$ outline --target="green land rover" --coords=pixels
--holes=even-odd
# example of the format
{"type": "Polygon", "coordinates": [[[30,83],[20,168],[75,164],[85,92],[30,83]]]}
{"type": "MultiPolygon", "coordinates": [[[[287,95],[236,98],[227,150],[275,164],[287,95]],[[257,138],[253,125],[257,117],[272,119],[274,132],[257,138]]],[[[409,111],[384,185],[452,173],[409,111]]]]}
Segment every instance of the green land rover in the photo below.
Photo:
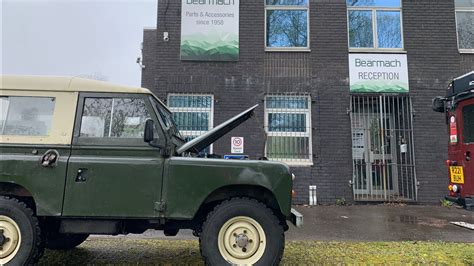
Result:
{"type": "Polygon", "coordinates": [[[293,175],[285,164],[267,161],[208,159],[198,156],[199,152],[252,116],[256,105],[200,136],[188,142],[183,139],[167,107],[147,89],[113,85],[104,82],[62,77],[0,76],[0,265],[23,265],[36,263],[45,249],[67,250],[78,246],[91,234],[113,235],[144,232],[149,229],[163,230],[166,236],[175,236],[180,229],[192,229],[195,236],[199,237],[203,259],[209,265],[238,264],[274,265],[279,263],[284,249],[284,232],[288,229],[287,220],[298,226],[302,225],[302,216],[291,208],[293,175]]]}

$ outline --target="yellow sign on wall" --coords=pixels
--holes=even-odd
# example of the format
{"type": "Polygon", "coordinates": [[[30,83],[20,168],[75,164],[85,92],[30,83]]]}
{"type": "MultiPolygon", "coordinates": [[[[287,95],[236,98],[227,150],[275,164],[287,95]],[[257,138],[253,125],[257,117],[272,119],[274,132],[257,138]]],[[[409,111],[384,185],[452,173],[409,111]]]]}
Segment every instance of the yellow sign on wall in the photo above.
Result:
{"type": "Polygon", "coordinates": [[[453,183],[464,184],[464,180],[463,167],[461,166],[452,166],[450,167],[451,181],[453,183]]]}

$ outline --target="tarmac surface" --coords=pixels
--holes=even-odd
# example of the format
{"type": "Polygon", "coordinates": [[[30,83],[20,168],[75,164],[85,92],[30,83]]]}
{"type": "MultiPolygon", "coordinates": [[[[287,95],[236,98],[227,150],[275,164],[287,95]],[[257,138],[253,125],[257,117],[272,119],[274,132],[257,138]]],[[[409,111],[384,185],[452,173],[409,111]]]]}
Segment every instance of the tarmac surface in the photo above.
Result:
{"type": "MultiPolygon", "coordinates": [[[[302,228],[296,228],[291,225],[286,235],[286,240],[346,241],[438,241],[474,243],[474,230],[454,225],[449,222],[463,222],[474,225],[474,212],[455,207],[407,205],[354,205],[352,206],[323,206],[309,207],[299,206],[295,208],[304,215],[304,224],[302,228]]],[[[157,238],[183,240],[196,239],[190,230],[183,230],[175,237],[166,237],[159,231],[150,230],[140,235],[116,236],[119,238],[144,239],[157,238]]],[[[104,236],[91,236],[101,238],[104,236]]]]}

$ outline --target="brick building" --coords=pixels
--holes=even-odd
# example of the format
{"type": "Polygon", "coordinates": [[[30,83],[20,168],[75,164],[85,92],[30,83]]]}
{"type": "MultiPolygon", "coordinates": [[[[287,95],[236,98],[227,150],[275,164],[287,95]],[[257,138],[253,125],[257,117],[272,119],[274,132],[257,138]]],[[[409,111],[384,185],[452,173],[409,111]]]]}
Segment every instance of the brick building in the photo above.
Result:
{"type": "Polygon", "coordinates": [[[436,203],[447,193],[447,171],[445,165],[448,139],[444,116],[431,110],[432,97],[443,95],[450,80],[474,69],[474,3],[469,0],[300,0],[158,0],[157,29],[144,29],[142,86],[150,89],[167,103],[175,113],[175,117],[184,134],[191,138],[226,120],[233,115],[255,104],[259,104],[255,117],[215,143],[204,152],[222,155],[231,154],[231,137],[244,137],[244,154],[253,159],[263,157],[288,163],[297,177],[294,185],[297,195],[296,203],[310,203],[310,186],[319,203],[332,203],[343,197],[347,202],[390,201],[402,201],[426,203],[436,203]],[[208,49],[199,55],[189,56],[189,43],[184,33],[200,34],[201,24],[209,23],[219,25],[227,23],[230,30],[235,32],[232,47],[237,49],[237,54],[222,56],[225,51],[208,49]],[[200,4],[209,6],[210,11],[200,18],[193,20],[193,14],[199,17],[199,12],[187,12],[193,8],[202,12],[200,4]],[[219,58],[211,58],[217,53],[221,53],[219,58]]]}

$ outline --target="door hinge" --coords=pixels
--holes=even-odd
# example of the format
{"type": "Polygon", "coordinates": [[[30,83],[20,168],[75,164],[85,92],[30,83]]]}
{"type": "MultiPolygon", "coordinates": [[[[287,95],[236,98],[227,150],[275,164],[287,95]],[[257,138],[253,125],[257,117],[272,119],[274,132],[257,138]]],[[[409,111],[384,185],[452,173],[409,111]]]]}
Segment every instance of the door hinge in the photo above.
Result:
{"type": "Polygon", "coordinates": [[[155,202],[155,210],[159,212],[164,212],[166,208],[166,205],[164,201],[158,201],[160,202],[155,202]]]}

